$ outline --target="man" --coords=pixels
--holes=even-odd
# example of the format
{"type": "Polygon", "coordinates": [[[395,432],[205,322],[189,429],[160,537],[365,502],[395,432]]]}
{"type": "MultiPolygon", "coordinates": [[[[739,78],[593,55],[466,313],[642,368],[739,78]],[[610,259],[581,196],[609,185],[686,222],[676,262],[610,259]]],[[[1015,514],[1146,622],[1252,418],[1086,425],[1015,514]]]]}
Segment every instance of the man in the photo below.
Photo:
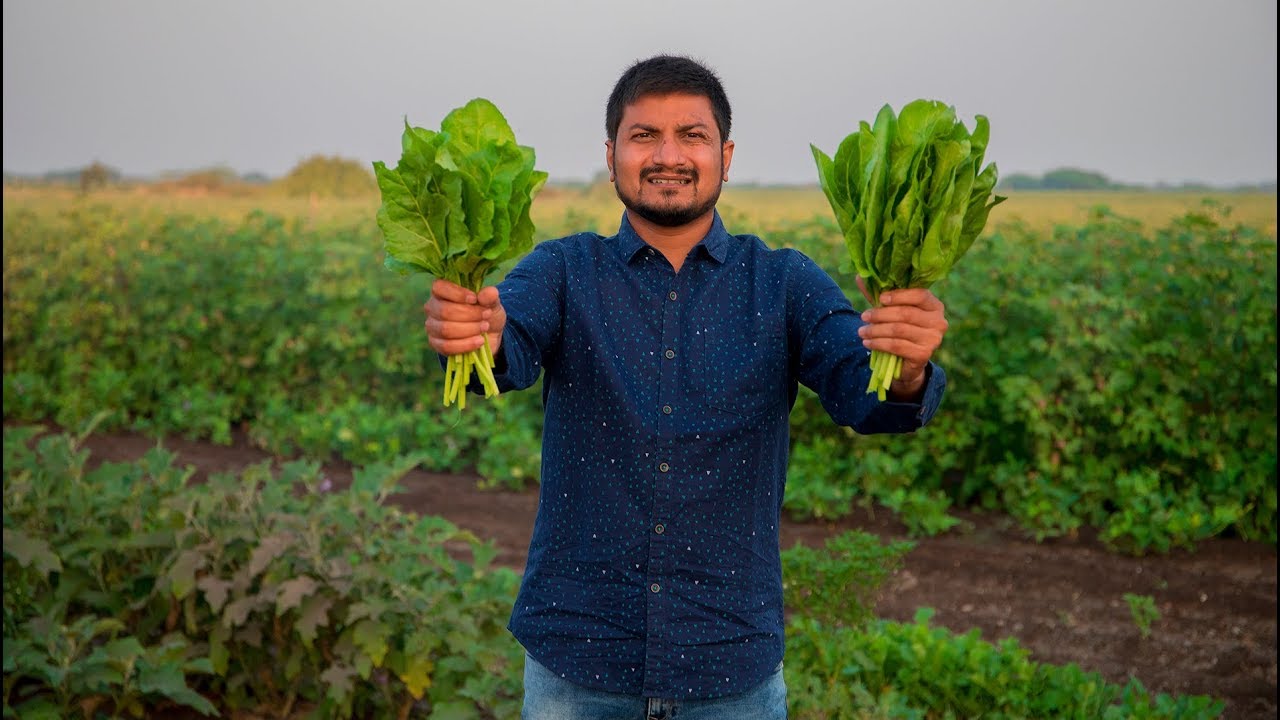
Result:
{"type": "Polygon", "coordinates": [[[768,249],[756,236],[728,234],[714,208],[733,159],[729,103],[715,74],[688,58],[660,56],[636,63],[621,76],[606,106],[606,163],[625,210],[618,233],[608,239],[589,232],[539,244],[498,286],[474,293],[438,280],[426,308],[426,329],[433,349],[446,356],[479,348],[486,333],[497,359],[496,377],[502,391],[530,387],[542,372],[545,419],[540,503],[521,589],[508,626],[526,650],[524,717],[535,720],[652,718],[767,720],[785,718],[783,611],[778,532],[788,452],[788,417],[800,382],[815,390],[833,420],[862,432],[909,432],[924,424],[939,404],[945,378],[930,361],[947,328],[942,305],[928,290],[893,291],[860,317],[828,275],[798,251],[768,249]],[[885,403],[866,392],[871,348],[903,356],[903,370],[885,403]]]}

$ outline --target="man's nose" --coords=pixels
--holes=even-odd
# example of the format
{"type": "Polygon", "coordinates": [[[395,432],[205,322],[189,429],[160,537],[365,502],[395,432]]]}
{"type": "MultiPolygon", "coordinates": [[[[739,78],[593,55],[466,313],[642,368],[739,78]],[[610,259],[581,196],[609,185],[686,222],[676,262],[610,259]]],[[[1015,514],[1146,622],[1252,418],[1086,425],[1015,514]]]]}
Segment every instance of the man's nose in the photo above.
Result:
{"type": "Polygon", "coordinates": [[[684,163],[684,156],[680,143],[673,139],[661,139],[655,148],[653,158],[654,163],[660,165],[669,167],[678,166],[684,163]]]}

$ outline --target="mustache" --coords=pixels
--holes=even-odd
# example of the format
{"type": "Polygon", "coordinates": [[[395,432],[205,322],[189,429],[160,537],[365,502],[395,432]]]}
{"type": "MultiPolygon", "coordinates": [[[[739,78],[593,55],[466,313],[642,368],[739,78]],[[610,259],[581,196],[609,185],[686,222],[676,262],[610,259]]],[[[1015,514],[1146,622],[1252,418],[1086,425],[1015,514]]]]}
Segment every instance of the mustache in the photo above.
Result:
{"type": "Polygon", "coordinates": [[[677,175],[688,179],[695,182],[698,178],[698,174],[696,170],[691,168],[671,169],[664,168],[657,166],[650,166],[642,169],[640,173],[640,179],[643,181],[656,174],[677,175]]]}

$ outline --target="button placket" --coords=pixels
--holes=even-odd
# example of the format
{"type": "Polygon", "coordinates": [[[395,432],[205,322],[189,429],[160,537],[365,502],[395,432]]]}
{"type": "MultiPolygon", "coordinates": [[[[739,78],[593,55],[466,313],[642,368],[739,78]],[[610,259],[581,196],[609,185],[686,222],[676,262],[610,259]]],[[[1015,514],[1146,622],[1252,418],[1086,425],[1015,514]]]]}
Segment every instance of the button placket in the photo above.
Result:
{"type": "MultiPolygon", "coordinates": [[[[659,290],[658,301],[662,322],[658,348],[658,381],[653,409],[654,424],[659,438],[655,446],[654,483],[655,487],[649,507],[650,525],[647,574],[646,578],[648,619],[652,627],[659,628],[665,625],[670,609],[665,584],[672,570],[669,566],[670,554],[666,549],[670,535],[664,520],[672,515],[666,505],[667,489],[679,481],[676,473],[680,463],[680,448],[674,444],[676,424],[675,406],[679,404],[679,380],[684,362],[682,345],[681,306],[680,276],[672,274],[665,292],[659,290]]],[[[650,636],[650,650],[660,655],[667,650],[660,630],[650,636]]]]}

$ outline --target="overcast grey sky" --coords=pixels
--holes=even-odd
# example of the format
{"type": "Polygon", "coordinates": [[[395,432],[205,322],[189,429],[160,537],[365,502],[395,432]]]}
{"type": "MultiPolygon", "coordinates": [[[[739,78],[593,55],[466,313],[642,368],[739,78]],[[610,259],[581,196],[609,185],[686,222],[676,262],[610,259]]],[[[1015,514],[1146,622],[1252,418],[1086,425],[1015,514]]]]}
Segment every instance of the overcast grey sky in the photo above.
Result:
{"type": "Polygon", "coordinates": [[[603,104],[616,78],[633,60],[660,52],[689,53],[718,71],[733,103],[736,150],[732,180],[795,183],[815,181],[810,141],[832,153],[841,138],[888,103],[896,108],[920,96],[951,103],[970,127],[975,113],[988,115],[993,129],[987,157],[1006,175],[1069,166],[1101,171],[1116,181],[1229,184],[1277,179],[1277,16],[1275,0],[826,0],[588,2],[584,0],[331,1],[7,0],[3,4],[3,162],[5,171],[32,172],[78,167],[96,159],[134,176],[217,165],[278,176],[312,153],[396,162],[404,116],[414,125],[434,128],[449,110],[479,95],[494,101],[554,180],[586,180],[603,167],[603,104]]]}

